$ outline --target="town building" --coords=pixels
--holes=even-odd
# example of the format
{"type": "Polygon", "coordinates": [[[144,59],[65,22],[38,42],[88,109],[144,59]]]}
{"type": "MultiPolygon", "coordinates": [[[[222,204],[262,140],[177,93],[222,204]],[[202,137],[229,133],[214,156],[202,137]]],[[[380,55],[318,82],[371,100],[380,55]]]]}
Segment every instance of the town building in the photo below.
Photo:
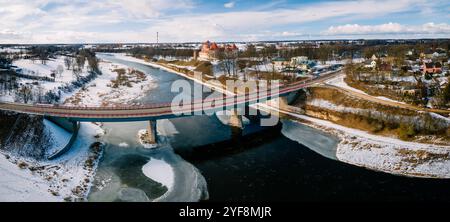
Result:
{"type": "Polygon", "coordinates": [[[237,57],[238,53],[239,50],[235,44],[231,44],[219,45],[217,43],[208,41],[202,44],[200,52],[198,54],[198,59],[201,60],[208,60],[206,61],[212,60],[216,60],[220,58],[221,53],[223,53],[228,57],[237,57]]]}
{"type": "Polygon", "coordinates": [[[280,66],[284,66],[289,64],[287,60],[283,58],[279,57],[272,59],[272,61],[275,65],[280,66]]]}
{"type": "Polygon", "coordinates": [[[424,62],[422,67],[424,75],[425,74],[433,74],[442,73],[442,64],[438,62],[424,62]]]}
{"type": "Polygon", "coordinates": [[[305,64],[308,62],[308,57],[304,56],[298,56],[296,57],[292,57],[291,60],[291,66],[295,66],[305,64]]]}
{"type": "Polygon", "coordinates": [[[377,64],[377,61],[375,60],[369,60],[364,63],[364,67],[367,68],[373,69],[376,68],[377,64]]]}

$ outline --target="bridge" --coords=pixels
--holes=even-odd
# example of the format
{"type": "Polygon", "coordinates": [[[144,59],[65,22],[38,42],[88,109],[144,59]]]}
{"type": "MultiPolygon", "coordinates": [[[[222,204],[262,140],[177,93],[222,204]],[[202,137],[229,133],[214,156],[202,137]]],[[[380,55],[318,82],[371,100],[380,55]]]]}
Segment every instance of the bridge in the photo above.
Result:
{"type": "Polygon", "coordinates": [[[236,95],[219,98],[215,98],[203,99],[194,101],[190,104],[184,104],[186,108],[182,110],[173,111],[171,103],[165,103],[142,105],[125,106],[103,107],[78,107],[59,105],[33,104],[10,103],[0,102],[0,110],[11,111],[20,113],[70,119],[70,120],[82,122],[121,122],[144,121],[179,117],[180,111],[185,117],[189,113],[197,113],[201,111],[209,111],[231,109],[236,106],[253,104],[277,98],[299,90],[322,82],[334,77],[336,73],[323,76],[307,81],[301,81],[281,86],[278,90],[270,89],[269,90],[236,95]]]}
{"type": "MultiPolygon", "coordinates": [[[[263,102],[281,97],[297,91],[325,81],[336,76],[338,72],[318,77],[314,79],[283,85],[278,88],[246,93],[230,95],[216,98],[211,98],[196,100],[189,104],[182,104],[182,108],[178,110],[174,110],[171,103],[165,103],[142,105],[125,106],[103,107],[77,107],[61,105],[41,104],[28,104],[0,102],[0,110],[10,111],[27,114],[38,115],[53,119],[63,119],[72,123],[81,122],[122,122],[145,121],[150,121],[148,129],[149,140],[156,144],[156,127],[155,120],[160,119],[177,118],[183,116],[188,116],[200,113],[210,113],[227,109],[232,110],[239,106],[246,106],[263,102]]],[[[234,121],[236,126],[242,125],[241,121],[234,121]]],[[[61,156],[60,152],[52,156],[61,156]]],[[[66,147],[70,146],[69,143],[66,147]]],[[[233,112],[236,116],[236,112],[233,112]]]]}

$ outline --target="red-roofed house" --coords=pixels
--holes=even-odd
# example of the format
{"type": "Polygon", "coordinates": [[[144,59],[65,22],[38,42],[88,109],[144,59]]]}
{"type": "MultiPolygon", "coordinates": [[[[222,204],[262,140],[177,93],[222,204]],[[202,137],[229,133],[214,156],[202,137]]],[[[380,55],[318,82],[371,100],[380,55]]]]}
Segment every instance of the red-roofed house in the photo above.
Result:
{"type": "Polygon", "coordinates": [[[227,55],[233,56],[237,56],[238,50],[237,46],[234,44],[231,45],[229,44],[223,46],[219,46],[217,43],[208,41],[204,43],[203,42],[201,49],[199,53],[199,59],[204,60],[211,60],[218,59],[220,55],[220,53],[227,53],[227,55]]]}
{"type": "Polygon", "coordinates": [[[425,61],[422,67],[423,71],[423,73],[427,74],[425,73],[431,74],[442,73],[442,64],[438,62],[434,63],[435,62],[431,62],[427,63],[425,61]]]}

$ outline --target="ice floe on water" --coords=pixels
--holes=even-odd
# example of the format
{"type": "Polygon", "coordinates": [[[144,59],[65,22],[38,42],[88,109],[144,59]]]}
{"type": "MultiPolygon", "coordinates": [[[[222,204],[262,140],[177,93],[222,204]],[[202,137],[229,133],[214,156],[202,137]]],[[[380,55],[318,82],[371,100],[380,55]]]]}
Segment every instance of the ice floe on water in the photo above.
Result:
{"type": "MultiPolygon", "coordinates": [[[[216,112],[216,116],[221,123],[225,125],[230,125],[230,121],[232,113],[232,112],[228,110],[223,110],[225,111],[220,111],[216,112]]],[[[242,117],[242,124],[244,125],[248,125],[250,124],[250,120],[244,116],[240,116],[242,117]]]]}
{"type": "Polygon", "coordinates": [[[283,126],[282,130],[282,134],[288,138],[301,144],[302,144],[315,152],[321,155],[331,159],[337,160],[336,154],[337,150],[337,146],[340,140],[331,135],[322,132],[318,130],[296,122],[286,120],[282,120],[283,126]]]}
{"type": "Polygon", "coordinates": [[[142,170],[144,174],[145,175],[151,179],[162,184],[167,187],[169,191],[173,188],[174,180],[174,172],[171,166],[166,162],[165,161],[153,158],[150,158],[150,161],[142,167],[142,170]]]}
{"type": "Polygon", "coordinates": [[[129,147],[129,144],[125,142],[123,142],[117,145],[120,147],[125,147],[123,148],[129,147]]]}
{"type": "Polygon", "coordinates": [[[157,132],[159,136],[164,136],[168,137],[173,136],[180,133],[176,129],[175,125],[169,120],[167,119],[157,120],[157,132]]]}
{"type": "Polygon", "coordinates": [[[147,196],[145,192],[143,190],[132,188],[124,187],[126,188],[121,188],[118,193],[118,199],[122,200],[120,201],[133,202],[149,202],[150,200],[147,196]]]}
{"type": "MultiPolygon", "coordinates": [[[[173,178],[172,186],[165,194],[160,197],[153,200],[153,201],[158,202],[196,202],[202,200],[207,200],[209,197],[206,180],[197,168],[196,168],[191,164],[180,157],[179,155],[175,154],[171,147],[167,147],[160,153],[163,157],[162,160],[172,167],[174,177],[173,178]]],[[[166,183],[170,186],[170,181],[162,181],[166,183]]],[[[149,163],[150,163],[156,159],[152,159],[149,163]]],[[[158,180],[164,180],[163,178],[158,180]]],[[[168,167],[166,170],[168,171],[168,167]]]]}
{"type": "Polygon", "coordinates": [[[145,124],[132,124],[108,123],[103,126],[108,133],[107,150],[103,158],[102,163],[96,176],[95,185],[89,197],[89,201],[112,201],[143,202],[147,201],[160,202],[195,202],[209,198],[206,181],[201,174],[199,170],[176,154],[170,144],[171,136],[179,132],[169,119],[162,121],[157,121],[158,141],[158,149],[146,149],[142,147],[136,139],[136,132],[145,127],[145,124]],[[125,149],[119,145],[123,143],[129,144],[129,148],[125,149]],[[121,136],[121,140],[111,140],[111,138],[115,138],[119,135],[121,136]]]}

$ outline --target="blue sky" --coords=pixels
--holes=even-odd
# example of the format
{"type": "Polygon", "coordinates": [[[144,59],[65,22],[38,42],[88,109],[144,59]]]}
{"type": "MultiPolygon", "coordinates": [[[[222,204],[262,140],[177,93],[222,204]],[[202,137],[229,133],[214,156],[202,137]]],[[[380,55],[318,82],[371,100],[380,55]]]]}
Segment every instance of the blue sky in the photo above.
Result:
{"type": "Polygon", "coordinates": [[[298,39],[387,38],[450,38],[450,2],[446,0],[335,0],[331,1],[321,0],[317,1],[305,0],[220,0],[216,1],[198,0],[99,0],[95,1],[83,0],[16,0],[12,2],[8,0],[0,0],[0,43],[89,43],[112,42],[156,42],[156,32],[160,33],[161,42],[194,42],[207,40],[224,41],[293,40],[298,39]]]}

